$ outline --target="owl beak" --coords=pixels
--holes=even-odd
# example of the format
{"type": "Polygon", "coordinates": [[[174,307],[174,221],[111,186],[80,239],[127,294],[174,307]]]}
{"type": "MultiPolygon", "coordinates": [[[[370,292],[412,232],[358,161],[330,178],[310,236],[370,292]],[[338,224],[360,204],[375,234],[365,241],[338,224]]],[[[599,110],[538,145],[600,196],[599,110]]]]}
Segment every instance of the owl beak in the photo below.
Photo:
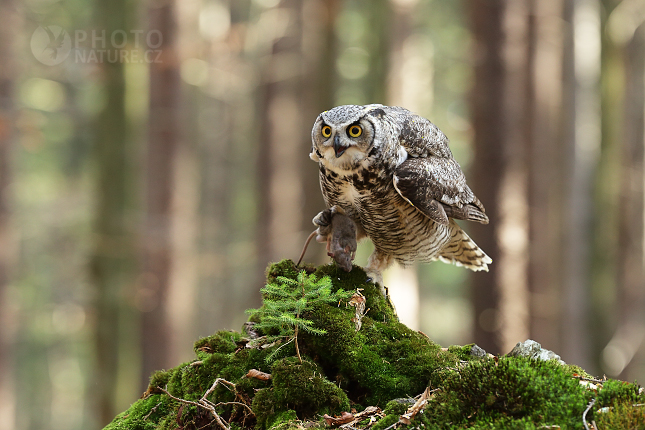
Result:
{"type": "Polygon", "coordinates": [[[335,153],[336,158],[340,157],[348,148],[348,146],[343,146],[340,141],[340,137],[337,133],[334,138],[334,142],[333,145],[335,153]]]}

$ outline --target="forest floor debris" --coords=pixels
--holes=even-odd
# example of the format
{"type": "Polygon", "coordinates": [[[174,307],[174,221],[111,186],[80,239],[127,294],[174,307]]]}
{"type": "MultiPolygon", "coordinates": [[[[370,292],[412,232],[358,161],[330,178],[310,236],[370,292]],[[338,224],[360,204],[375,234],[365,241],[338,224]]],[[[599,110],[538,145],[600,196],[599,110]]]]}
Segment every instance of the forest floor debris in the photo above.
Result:
{"type": "Polygon", "coordinates": [[[358,267],[347,273],[335,264],[318,267],[296,268],[293,262],[286,260],[269,267],[263,298],[274,309],[291,309],[292,315],[284,315],[285,328],[280,328],[280,313],[255,311],[242,332],[221,331],[195,342],[196,359],[172,369],[153,373],[147,393],[126,411],[116,417],[106,430],[201,429],[268,429],[277,430],[334,427],[351,430],[474,428],[516,429],[599,428],[645,428],[645,394],[639,385],[616,380],[595,378],[577,366],[566,364],[531,341],[523,343],[525,352],[517,355],[492,356],[473,344],[443,348],[421,333],[411,330],[399,322],[390,304],[374,284],[365,282],[366,274],[358,267]],[[326,298],[334,297],[333,301],[306,295],[309,290],[322,292],[326,298]],[[307,325],[298,334],[296,351],[294,321],[307,325]],[[322,288],[324,277],[331,281],[331,289],[322,288]],[[281,294],[290,303],[278,307],[281,294]],[[278,318],[267,325],[267,315],[278,318]]]}

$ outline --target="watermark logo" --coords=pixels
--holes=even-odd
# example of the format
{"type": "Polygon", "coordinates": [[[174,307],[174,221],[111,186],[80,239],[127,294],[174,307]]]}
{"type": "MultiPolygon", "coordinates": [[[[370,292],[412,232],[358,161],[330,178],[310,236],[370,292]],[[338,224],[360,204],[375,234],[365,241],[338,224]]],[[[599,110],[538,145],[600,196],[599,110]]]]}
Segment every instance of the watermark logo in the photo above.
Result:
{"type": "Polygon", "coordinates": [[[31,49],[34,56],[41,63],[50,66],[59,65],[71,55],[71,60],[76,63],[161,63],[163,36],[160,30],[151,30],[146,32],[142,30],[115,30],[109,32],[105,30],[75,30],[71,34],[59,26],[52,25],[48,26],[39,26],[32,35],[31,42],[31,49]]]}
{"type": "Polygon", "coordinates": [[[68,58],[72,48],[72,43],[70,35],[62,27],[54,25],[48,26],[39,26],[32,35],[30,44],[31,50],[35,58],[43,64],[50,66],[58,65],[68,58]]]}

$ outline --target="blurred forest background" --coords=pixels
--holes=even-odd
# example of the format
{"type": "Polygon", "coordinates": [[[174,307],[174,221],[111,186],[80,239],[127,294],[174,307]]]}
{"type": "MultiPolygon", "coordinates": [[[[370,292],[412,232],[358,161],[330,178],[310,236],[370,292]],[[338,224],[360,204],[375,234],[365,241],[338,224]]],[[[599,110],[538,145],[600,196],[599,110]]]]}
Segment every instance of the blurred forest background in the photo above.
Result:
{"type": "MultiPolygon", "coordinates": [[[[490,226],[465,226],[494,262],[489,273],[473,273],[440,263],[390,269],[385,278],[405,322],[445,346],[475,342],[491,353],[507,353],[516,342],[531,338],[592,373],[645,383],[644,162],[645,0],[147,0],[1,0],[0,5],[0,429],[99,429],[141,395],[151,371],[192,359],[192,342],[221,329],[241,330],[246,308],[259,306],[264,268],[272,261],[297,258],[317,212],[323,208],[315,164],[308,159],[311,126],[318,113],[339,104],[379,103],[403,106],[430,119],[445,132],[471,186],[488,210],[490,226]]],[[[321,245],[312,244],[305,260],[319,264],[328,262],[321,245]]],[[[364,266],[370,245],[361,243],[357,264],[364,266]]]]}

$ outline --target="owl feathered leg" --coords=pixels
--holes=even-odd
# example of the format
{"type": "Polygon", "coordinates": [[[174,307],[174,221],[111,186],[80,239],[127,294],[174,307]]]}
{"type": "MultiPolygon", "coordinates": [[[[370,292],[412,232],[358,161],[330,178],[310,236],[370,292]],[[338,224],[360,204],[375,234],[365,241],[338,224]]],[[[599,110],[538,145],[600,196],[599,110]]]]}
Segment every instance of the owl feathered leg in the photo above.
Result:
{"type": "Polygon", "coordinates": [[[388,296],[383,282],[382,273],[386,268],[390,266],[393,261],[393,256],[382,252],[377,249],[376,248],[369,258],[367,266],[365,268],[366,273],[371,280],[376,284],[378,284],[380,290],[383,296],[388,296]]]}
{"type": "Polygon", "coordinates": [[[438,258],[441,261],[454,264],[458,266],[462,266],[474,271],[488,271],[488,264],[492,264],[492,259],[483,251],[477,245],[461,228],[454,220],[450,219],[449,226],[451,230],[451,240],[442,250],[438,258]]]}

